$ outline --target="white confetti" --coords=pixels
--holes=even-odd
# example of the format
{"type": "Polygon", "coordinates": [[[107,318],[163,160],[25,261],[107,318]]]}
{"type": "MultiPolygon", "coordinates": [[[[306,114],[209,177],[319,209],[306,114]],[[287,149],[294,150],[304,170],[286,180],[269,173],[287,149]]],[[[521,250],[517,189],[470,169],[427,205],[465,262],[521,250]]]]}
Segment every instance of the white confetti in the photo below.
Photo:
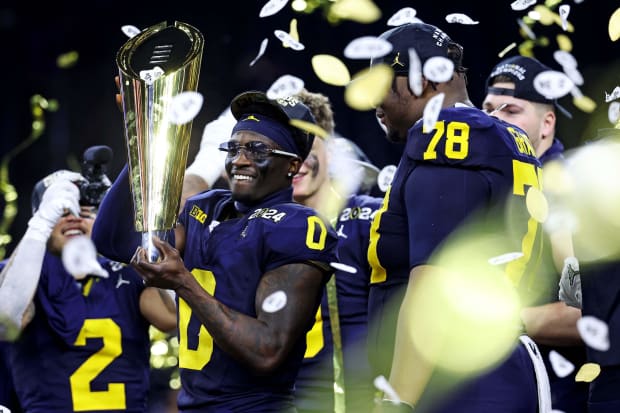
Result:
{"type": "Polygon", "coordinates": [[[396,172],[397,168],[395,165],[387,165],[380,171],[377,177],[377,184],[379,188],[382,192],[386,192],[390,185],[396,172]]]}
{"type": "Polygon", "coordinates": [[[426,78],[431,81],[440,83],[449,81],[452,78],[454,70],[454,63],[450,60],[444,57],[439,56],[435,56],[430,58],[424,63],[423,68],[423,73],[426,78]]]}
{"type": "Polygon", "coordinates": [[[512,252],[504,254],[494,257],[490,258],[488,261],[489,264],[494,265],[502,265],[507,263],[518,259],[524,256],[523,252],[512,252]]]}
{"type": "Polygon", "coordinates": [[[561,22],[563,30],[566,31],[567,29],[567,19],[570,12],[570,5],[565,5],[565,4],[559,6],[559,14],[561,18],[561,22]]]}
{"type": "Polygon", "coordinates": [[[591,316],[584,316],[577,321],[577,327],[581,337],[587,346],[599,351],[607,351],[610,347],[608,332],[608,327],[606,323],[595,317],[591,316]]]}
{"type": "Polygon", "coordinates": [[[169,118],[172,123],[178,125],[182,125],[192,121],[199,112],[203,103],[203,97],[200,93],[192,91],[187,91],[178,94],[173,97],[170,104],[169,118]]]}
{"type": "Polygon", "coordinates": [[[336,262],[332,262],[331,261],[330,266],[338,270],[353,274],[357,273],[357,269],[355,267],[351,266],[341,263],[336,262]]]}
{"type": "Polygon", "coordinates": [[[384,56],[392,51],[393,45],[387,40],[372,36],[363,36],[353,40],[344,48],[344,57],[351,59],[369,59],[378,58],[384,56]]]}
{"type": "Polygon", "coordinates": [[[262,57],[266,50],[268,44],[268,40],[266,37],[261,43],[259,51],[255,58],[250,62],[249,66],[252,66],[262,57]]]}
{"type": "Polygon", "coordinates": [[[526,34],[530,39],[535,40],[536,40],[536,35],[528,25],[521,19],[517,19],[517,22],[520,27],[526,34]]]}
{"type": "Polygon", "coordinates": [[[584,96],[580,89],[576,86],[572,88],[570,92],[573,97],[576,98],[581,98],[584,96]]]}
{"type": "Polygon", "coordinates": [[[574,371],[575,367],[570,361],[565,358],[560,354],[554,350],[551,350],[549,354],[549,360],[554,372],[558,378],[562,378],[566,377],[574,371]]]}
{"type": "Polygon", "coordinates": [[[289,0],[269,0],[262,8],[259,14],[260,18],[268,17],[277,13],[285,7],[289,0]]]}
{"type": "Polygon", "coordinates": [[[465,14],[461,13],[450,13],[452,14],[448,14],[445,18],[448,23],[454,23],[466,25],[474,25],[479,24],[479,21],[475,21],[465,14]]]}
{"type": "Polygon", "coordinates": [[[558,50],[553,53],[554,58],[564,69],[569,68],[576,68],[578,64],[574,56],[569,52],[561,50],[558,50]]]}
{"type": "Polygon", "coordinates": [[[422,68],[421,61],[415,49],[411,48],[408,50],[409,58],[409,74],[408,78],[410,87],[415,95],[418,96],[422,95],[423,87],[422,68]]]}
{"type": "Polygon", "coordinates": [[[608,113],[608,118],[610,122],[611,123],[615,125],[620,119],[620,102],[613,102],[609,104],[608,113]]]}
{"type": "Polygon", "coordinates": [[[272,84],[266,93],[268,98],[273,100],[281,98],[285,98],[294,95],[298,93],[303,89],[304,85],[304,81],[297,77],[288,74],[280,77],[272,84]]]}
{"type": "Polygon", "coordinates": [[[542,95],[548,99],[555,99],[560,98],[568,94],[575,85],[567,75],[561,72],[552,70],[548,70],[540,73],[534,78],[534,88],[542,95]]]}
{"type": "Polygon", "coordinates": [[[141,32],[141,30],[135,26],[131,25],[125,25],[121,27],[122,32],[129,38],[133,38],[141,32]]]}
{"type": "Polygon", "coordinates": [[[97,253],[91,238],[84,236],[70,238],[62,249],[62,261],[65,268],[75,279],[82,279],[87,275],[96,275],[104,278],[108,278],[108,272],[102,268],[97,259],[97,253]]]}
{"type": "Polygon", "coordinates": [[[281,40],[283,45],[291,48],[296,51],[304,50],[305,46],[301,43],[296,40],[288,33],[284,31],[280,30],[275,30],[274,35],[280,40],[281,40]]]}
{"type": "Polygon", "coordinates": [[[579,86],[583,85],[584,81],[584,79],[582,75],[578,69],[574,67],[564,67],[564,72],[575,85],[579,85],[579,86]]]}
{"type": "Polygon", "coordinates": [[[265,312],[272,313],[276,312],[280,310],[286,306],[287,302],[287,296],[284,291],[278,290],[266,297],[262,304],[262,308],[265,312]]]}
{"type": "Polygon", "coordinates": [[[526,9],[537,2],[537,0],[517,0],[513,2],[512,1],[511,6],[512,10],[517,11],[521,11],[526,9]]]}
{"type": "Polygon", "coordinates": [[[401,399],[393,388],[383,375],[379,375],[379,376],[375,378],[373,382],[376,389],[383,392],[395,405],[401,403],[401,399]]]}
{"type": "Polygon", "coordinates": [[[445,93],[439,93],[431,98],[427,103],[424,108],[423,113],[423,133],[428,133],[435,128],[436,123],[444,101],[445,93]]]}
{"type": "Polygon", "coordinates": [[[148,85],[152,85],[155,81],[156,80],[164,74],[164,73],[163,69],[156,65],[153,69],[140,71],[139,74],[140,78],[148,85]]]}
{"type": "Polygon", "coordinates": [[[619,98],[620,98],[620,86],[616,86],[613,90],[611,94],[607,94],[607,92],[605,92],[605,102],[608,103],[619,98]]]}
{"type": "Polygon", "coordinates": [[[405,7],[396,12],[395,14],[390,17],[387,23],[388,26],[398,26],[403,25],[409,23],[418,23],[422,21],[415,17],[417,13],[416,10],[410,7],[405,7]]]}

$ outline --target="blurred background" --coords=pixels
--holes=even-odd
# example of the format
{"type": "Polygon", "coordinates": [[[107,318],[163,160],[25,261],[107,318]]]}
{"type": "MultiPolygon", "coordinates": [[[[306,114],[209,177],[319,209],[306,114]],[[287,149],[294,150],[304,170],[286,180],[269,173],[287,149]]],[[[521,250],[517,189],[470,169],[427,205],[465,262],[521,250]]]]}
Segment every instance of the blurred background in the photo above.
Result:
{"type": "MultiPolygon", "coordinates": [[[[103,144],[111,146],[115,153],[107,175],[114,179],[126,160],[121,114],[115,103],[116,53],[128,37],[120,30],[123,25],[133,25],[141,29],[163,21],[179,20],[195,26],[204,34],[205,42],[199,88],[205,99],[202,109],[194,120],[189,160],[196,154],[204,125],[217,116],[237,93],[251,89],[267,90],[280,75],[291,74],[304,80],[307,89],[329,95],[335,110],[337,131],[356,142],[379,168],[398,163],[400,148],[386,141],[372,111],[361,112],[349,108],[344,101],[344,88],[324,84],[312,70],[311,57],[317,54],[330,54],[340,58],[353,74],[368,66],[368,61],[345,59],[342,51],[350,41],[361,36],[378,35],[389,28],[386,24],[389,18],[403,7],[413,7],[422,21],[439,26],[464,47],[471,99],[477,107],[482,104],[486,76],[499,60],[498,54],[510,44],[522,45],[527,37],[518,23],[534,6],[524,11],[512,11],[509,0],[487,1],[430,1],[358,0],[360,10],[371,4],[381,13],[371,24],[329,17],[330,0],[292,0],[276,15],[259,19],[259,13],[266,0],[192,2],[156,1],[145,3],[94,0],[90,1],[21,2],[14,5],[4,2],[0,6],[0,40],[2,47],[3,104],[0,113],[0,154],[4,161],[0,179],[13,185],[17,193],[17,213],[11,225],[4,228],[13,238],[6,246],[5,257],[12,251],[30,216],[30,193],[37,180],[59,168],[78,170],[83,151],[89,146],[103,144]],[[285,48],[272,32],[277,29],[289,32],[291,19],[296,19],[300,42],[306,46],[301,52],[285,48]],[[475,25],[450,24],[444,19],[448,13],[463,13],[480,23],[475,25]],[[256,56],[263,38],[270,39],[266,52],[253,66],[248,66],[256,56]],[[33,114],[43,132],[26,147],[32,134],[33,114]],[[41,102],[40,96],[52,104],[47,110],[33,109],[33,101],[41,102]],[[12,157],[19,144],[25,148],[12,157]]],[[[574,115],[572,120],[559,116],[559,136],[569,148],[593,137],[597,128],[609,126],[605,96],[620,84],[620,45],[611,41],[608,31],[609,19],[620,3],[612,0],[550,1],[540,0],[536,3],[556,11],[560,4],[571,5],[568,19],[574,26],[574,32],[564,32],[560,24],[529,23],[537,39],[530,44],[529,52],[553,68],[562,70],[552,55],[558,49],[557,34],[567,35],[585,81],[579,90],[596,105],[585,111],[575,106],[570,95],[560,101],[574,115]]],[[[506,56],[519,54],[516,46],[506,56]]],[[[0,198],[0,212],[7,204],[0,198]]]]}

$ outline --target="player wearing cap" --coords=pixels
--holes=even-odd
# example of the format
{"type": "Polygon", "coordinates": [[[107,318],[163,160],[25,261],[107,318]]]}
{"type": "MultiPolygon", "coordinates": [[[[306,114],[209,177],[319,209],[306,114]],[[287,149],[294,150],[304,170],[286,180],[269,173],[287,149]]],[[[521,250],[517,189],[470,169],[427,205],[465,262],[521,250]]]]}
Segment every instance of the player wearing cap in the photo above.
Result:
{"type": "MultiPolygon", "coordinates": [[[[336,233],[311,209],[293,202],[291,182],[312,144],[312,135],[292,127],[288,121],[309,109],[295,99],[272,101],[263,92],[247,92],[234,97],[230,108],[237,121],[230,140],[219,146],[226,153],[225,168],[232,190],[213,190],[188,198],[175,231],[175,247],[155,239],[163,259],[157,263],[148,263],[143,248],[137,250],[131,262],[148,284],[175,290],[179,300],[179,363],[182,387],[177,402],[182,412],[251,411],[294,411],[294,382],[305,351],[305,334],[311,327],[329,271],[329,263],[335,261],[336,233]]],[[[99,248],[127,260],[139,243],[139,233],[132,240],[127,231],[131,224],[124,209],[130,206],[126,167],[104,200],[99,221],[94,227],[94,237],[99,248]]]]}
{"type": "MultiPolygon", "coordinates": [[[[80,237],[89,237],[100,198],[95,196],[85,198],[76,183],[84,183],[84,177],[77,173],[62,170],[50,175],[38,182],[33,191],[33,216],[24,235],[0,274],[0,318],[2,322],[4,339],[16,340],[9,350],[9,364],[20,406],[27,412],[112,411],[142,412],[146,410],[149,387],[149,322],[164,331],[174,329],[176,322],[174,302],[168,295],[154,288],[146,288],[133,269],[98,256],[82,273],[69,273],[64,267],[61,255],[70,241],[80,237]]],[[[106,189],[105,184],[98,186],[101,197],[106,189]]]]}
{"type": "Polygon", "coordinates": [[[325,95],[304,90],[295,96],[310,108],[318,125],[330,135],[325,139],[315,138],[311,151],[293,179],[294,196],[295,200],[324,214],[337,231],[339,262],[348,266],[348,271],[336,268],[323,296],[313,329],[307,334],[307,347],[303,364],[296,381],[296,404],[299,412],[365,412],[371,407],[374,395],[371,372],[366,357],[368,283],[370,271],[366,256],[370,223],[381,202],[380,198],[365,195],[376,182],[378,170],[355,143],[347,139],[334,136],[334,120],[330,101],[325,95]],[[342,175],[346,175],[345,179],[355,178],[352,186],[345,189],[342,175]]]}
{"type": "MultiPolygon", "coordinates": [[[[536,383],[533,366],[525,346],[515,344],[514,351],[497,367],[465,382],[446,394],[436,394],[428,382],[442,377],[433,363],[422,357],[412,339],[416,326],[411,323],[411,308],[416,306],[416,296],[421,284],[437,275],[432,256],[450,239],[450,235],[476,215],[489,218],[504,215],[501,211],[493,213],[493,207],[503,204],[507,195],[517,199],[521,207],[525,208],[524,185],[538,187],[539,162],[521,130],[472,107],[466,88],[465,71],[462,65],[463,49],[436,26],[414,22],[392,29],[379,36],[393,44],[393,50],[385,56],[374,60],[370,64],[386,63],[393,68],[395,75],[392,88],[376,110],[377,117],[386,126],[388,140],[406,143],[403,155],[381,209],[374,218],[368,255],[372,268],[369,313],[375,326],[370,344],[377,373],[389,374],[391,384],[401,400],[424,412],[536,412],[538,408],[536,383]],[[422,77],[419,93],[413,92],[410,82],[409,48],[415,49],[423,67],[432,56],[446,58],[454,64],[452,76],[444,83],[422,77]],[[430,130],[423,130],[423,112],[429,100],[443,93],[442,107],[430,130]],[[520,185],[516,178],[525,176],[529,179],[520,185]]],[[[528,277],[532,272],[530,259],[540,252],[540,227],[526,219],[518,222],[529,242],[521,257],[512,266],[511,279],[520,291],[529,287],[528,277]]],[[[521,247],[521,240],[510,240],[517,249],[521,247]]],[[[401,404],[396,407],[406,412],[412,408],[401,404]]],[[[530,340],[528,346],[535,355],[535,344],[530,340]]],[[[454,286],[454,299],[462,293],[454,286]]],[[[468,330],[466,334],[480,334],[484,332],[468,330]]],[[[545,373],[539,379],[548,385],[545,373]]],[[[499,231],[498,237],[510,232],[499,231]]],[[[393,408],[389,402],[382,407],[393,408]]],[[[543,411],[550,406],[542,404],[543,411]]]]}
{"type": "MultiPolygon", "coordinates": [[[[552,69],[533,58],[522,56],[515,56],[500,61],[493,69],[487,79],[487,94],[483,104],[484,111],[521,128],[526,132],[538,158],[544,166],[553,160],[562,161],[564,146],[556,136],[556,109],[570,118],[569,113],[555,100],[547,99],[534,88],[534,80],[538,74],[552,69]]],[[[588,392],[588,384],[575,381],[577,369],[568,375],[560,377],[556,374],[549,360],[549,355],[552,350],[556,351],[576,366],[585,364],[585,349],[576,326],[577,321],[581,316],[581,311],[558,300],[557,288],[558,278],[548,276],[548,284],[544,295],[536,306],[524,308],[521,313],[526,332],[537,342],[546,365],[550,381],[553,408],[568,413],[576,413],[585,412],[588,392]]],[[[568,271],[568,265],[573,265],[577,258],[565,259],[573,255],[572,249],[571,234],[555,231],[551,237],[544,236],[546,254],[540,270],[552,274],[568,271]]],[[[545,191],[553,190],[549,185],[545,185],[545,191]]]]}

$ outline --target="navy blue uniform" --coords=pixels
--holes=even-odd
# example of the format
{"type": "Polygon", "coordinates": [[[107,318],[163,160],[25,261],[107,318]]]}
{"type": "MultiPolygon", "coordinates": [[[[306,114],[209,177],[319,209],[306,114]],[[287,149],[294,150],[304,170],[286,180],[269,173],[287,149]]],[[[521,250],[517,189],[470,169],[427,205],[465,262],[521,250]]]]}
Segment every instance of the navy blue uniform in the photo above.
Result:
{"type": "MultiPolygon", "coordinates": [[[[235,208],[229,191],[220,190],[210,191],[189,199],[178,221],[185,227],[187,248],[184,253],[184,262],[202,286],[224,305],[249,316],[256,317],[255,292],[264,273],[287,264],[309,262],[329,263],[337,261],[335,250],[337,239],[334,231],[311,209],[292,202],[292,188],[270,195],[259,204],[249,208],[241,218],[225,219],[235,208]]],[[[285,361],[270,375],[255,375],[217,346],[188,306],[180,299],[179,306],[179,361],[183,386],[179,396],[179,408],[184,411],[280,411],[293,406],[294,383],[305,351],[305,337],[301,336],[285,361]]]]}
{"type": "Polygon", "coordinates": [[[338,269],[334,270],[336,305],[328,303],[327,292],[323,294],[321,307],[312,330],[307,335],[307,348],[303,363],[296,382],[296,403],[300,411],[309,412],[325,412],[334,411],[334,366],[342,372],[343,380],[336,385],[344,386],[344,403],[347,411],[356,412],[367,411],[372,405],[374,389],[372,382],[373,378],[368,361],[366,347],[368,323],[367,317],[370,268],[366,256],[368,247],[370,223],[381,203],[381,199],[364,195],[355,195],[350,197],[335,223],[338,237],[338,250],[339,262],[353,268],[354,273],[338,269]],[[336,348],[336,356],[334,360],[334,345],[330,313],[335,307],[338,314],[339,339],[335,340],[343,355],[336,348]]]}
{"type": "Polygon", "coordinates": [[[4,407],[10,409],[12,413],[16,413],[20,412],[19,405],[15,391],[9,365],[9,357],[10,343],[6,342],[0,341],[0,407],[4,407]]]}
{"type": "MultiPolygon", "coordinates": [[[[525,208],[525,194],[530,186],[540,188],[540,165],[526,136],[521,130],[474,108],[443,108],[433,130],[422,133],[422,121],[417,122],[409,131],[406,147],[391,186],[386,195],[381,209],[376,216],[371,229],[371,241],[368,257],[372,267],[369,309],[373,324],[370,349],[376,373],[388,377],[391,364],[397,315],[411,269],[427,263],[431,255],[449,235],[476,212],[477,218],[495,220],[496,207],[502,207],[508,194],[513,194],[525,208]]],[[[518,344],[513,354],[498,368],[471,383],[451,398],[438,411],[482,412],[495,411],[498,405],[511,407],[510,412],[535,411],[536,389],[532,365],[525,348],[518,344]],[[480,388],[484,388],[485,401],[475,395],[480,388]]],[[[525,235],[530,241],[523,257],[508,264],[506,268],[507,275],[521,292],[527,293],[534,283],[532,266],[537,265],[542,250],[541,229],[533,220],[524,215],[522,220],[511,222],[507,233],[514,237],[514,250],[521,250],[521,240],[525,235]]]]}
{"type": "Polygon", "coordinates": [[[11,350],[10,365],[20,402],[25,411],[53,413],[78,411],[93,412],[145,412],[149,381],[149,347],[148,324],[139,311],[139,298],[144,288],[141,278],[130,268],[100,257],[99,261],[109,274],[109,278],[88,277],[78,282],[65,270],[59,257],[46,253],[40,280],[34,299],[35,315],[11,350]]]}

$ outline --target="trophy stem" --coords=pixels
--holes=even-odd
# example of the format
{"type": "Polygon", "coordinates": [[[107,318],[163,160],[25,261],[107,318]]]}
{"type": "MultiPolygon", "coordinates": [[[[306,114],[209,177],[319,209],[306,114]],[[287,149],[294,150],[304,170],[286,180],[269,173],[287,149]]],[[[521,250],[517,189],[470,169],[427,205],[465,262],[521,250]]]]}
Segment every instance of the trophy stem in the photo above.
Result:
{"type": "Polygon", "coordinates": [[[169,230],[152,230],[154,231],[142,232],[142,241],[141,245],[146,251],[149,262],[153,263],[157,262],[161,260],[161,252],[157,249],[153,243],[153,238],[156,237],[165,242],[169,242],[171,231],[169,230]]]}

